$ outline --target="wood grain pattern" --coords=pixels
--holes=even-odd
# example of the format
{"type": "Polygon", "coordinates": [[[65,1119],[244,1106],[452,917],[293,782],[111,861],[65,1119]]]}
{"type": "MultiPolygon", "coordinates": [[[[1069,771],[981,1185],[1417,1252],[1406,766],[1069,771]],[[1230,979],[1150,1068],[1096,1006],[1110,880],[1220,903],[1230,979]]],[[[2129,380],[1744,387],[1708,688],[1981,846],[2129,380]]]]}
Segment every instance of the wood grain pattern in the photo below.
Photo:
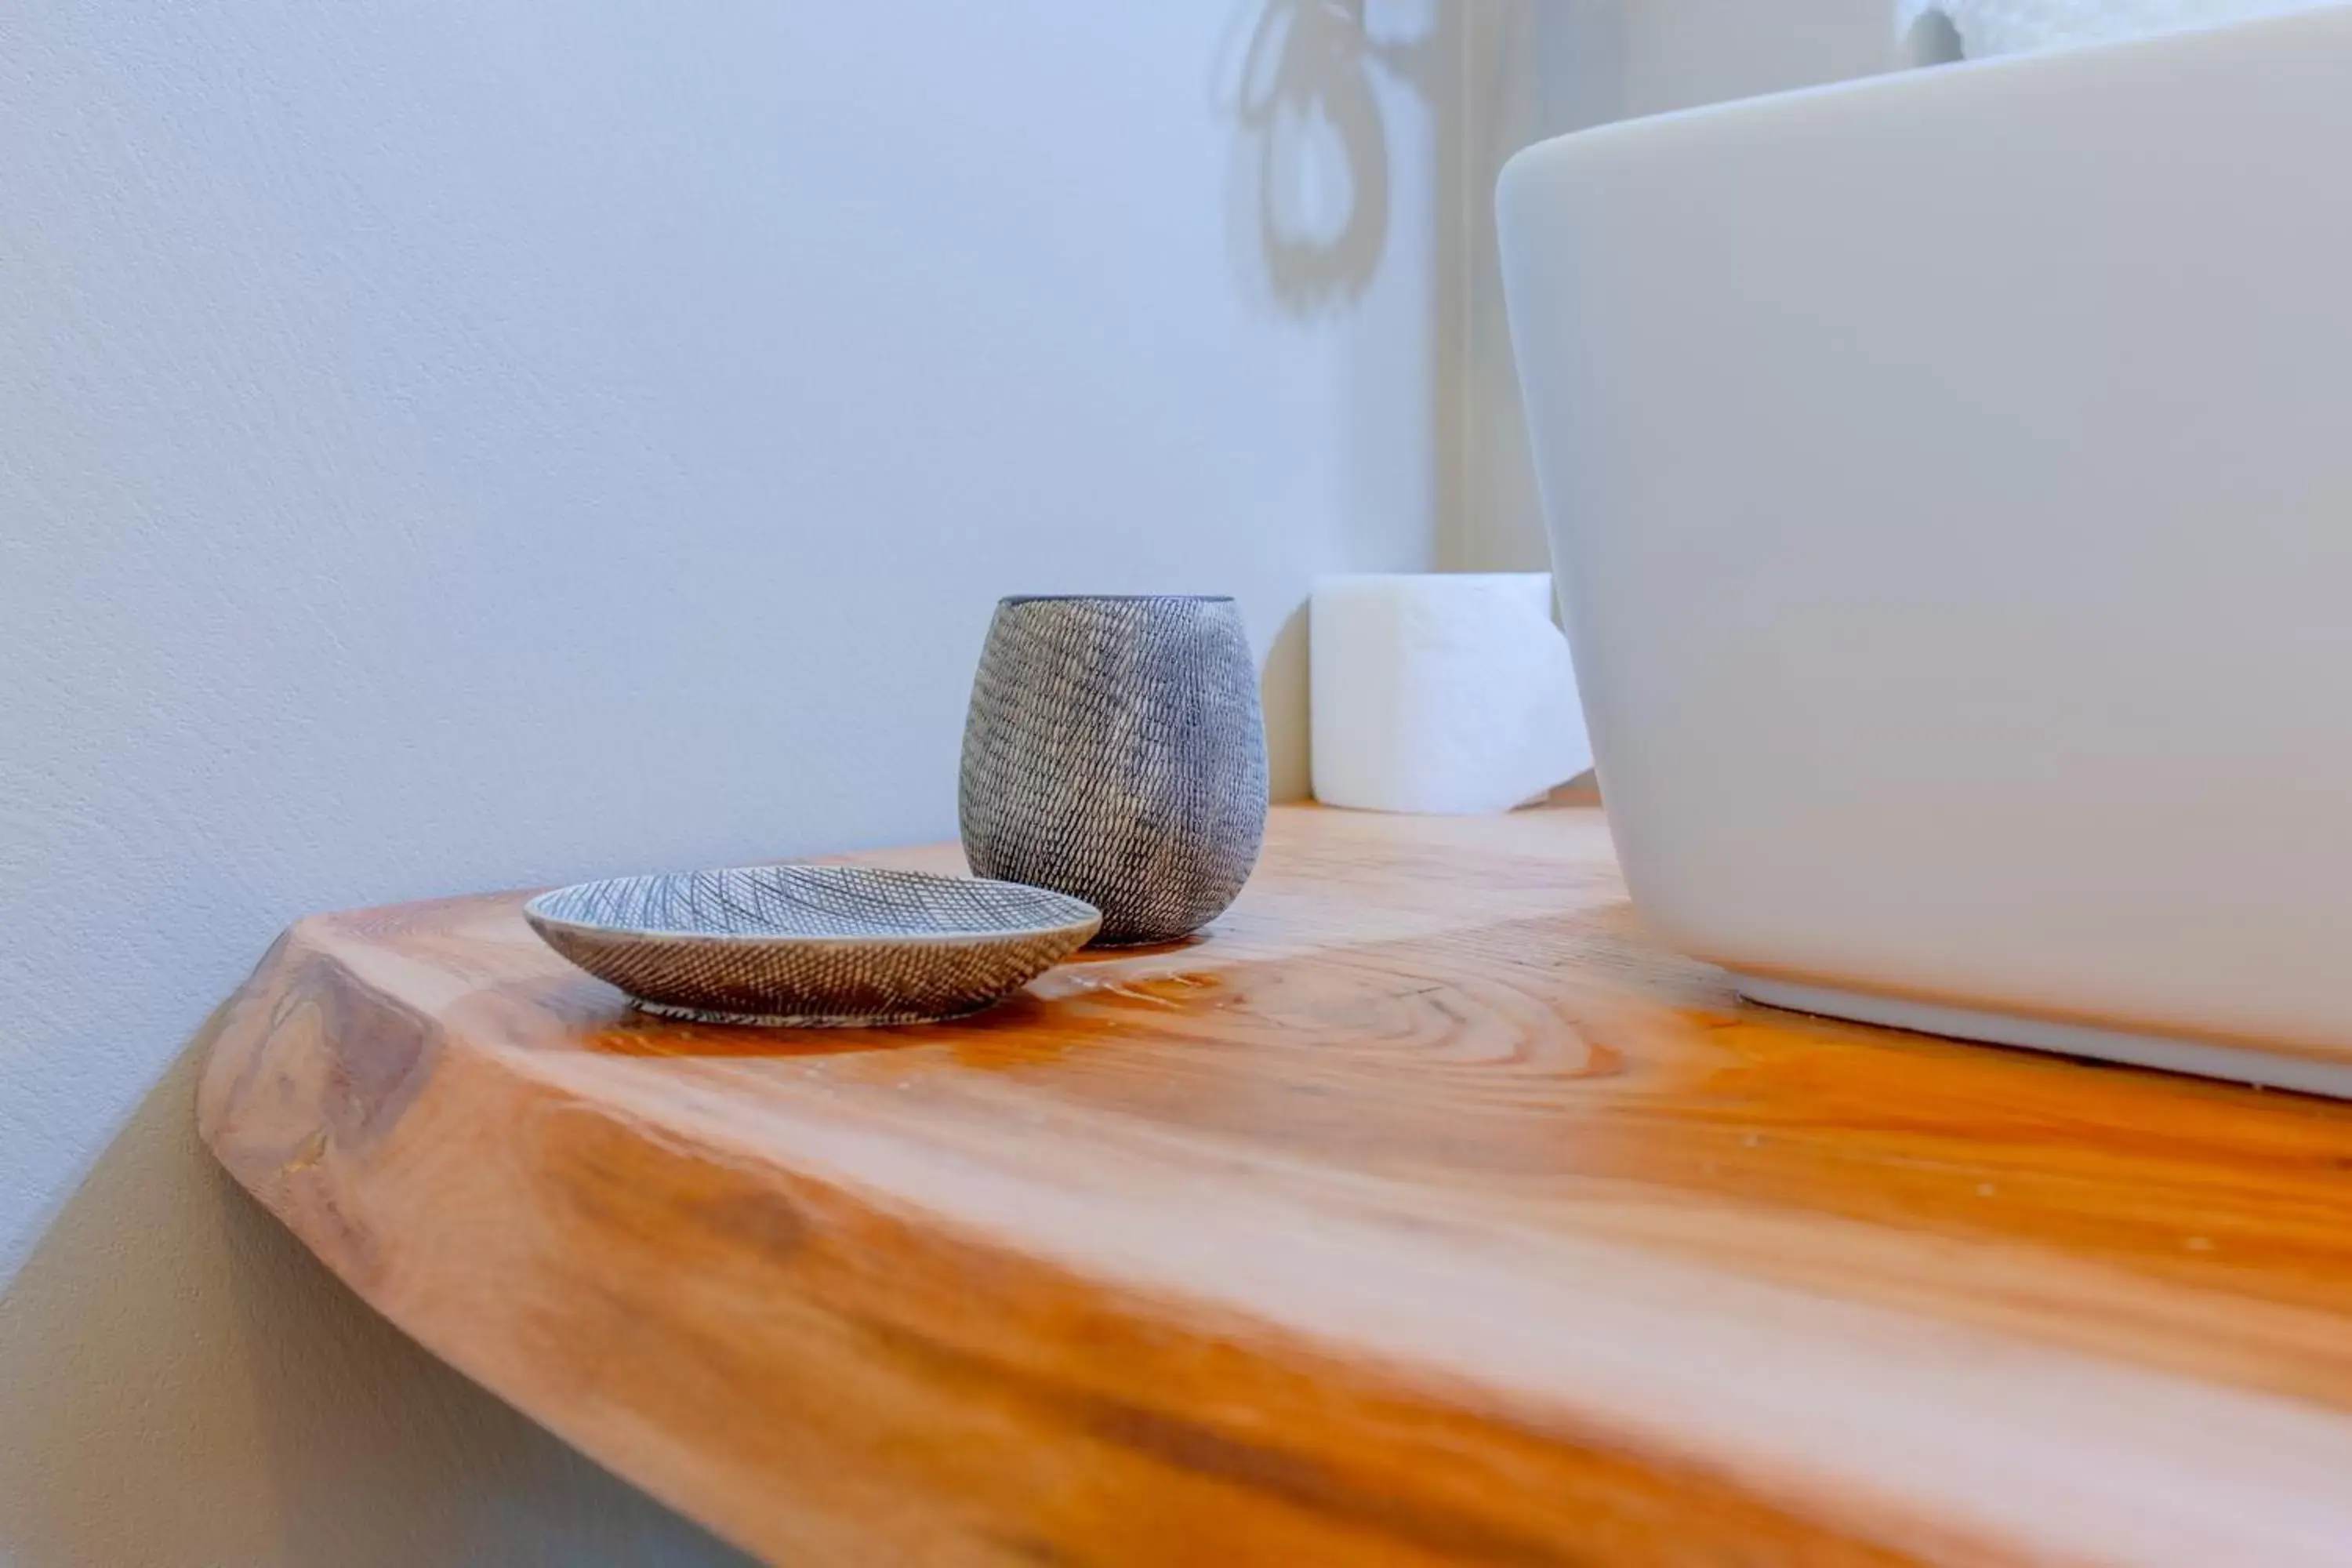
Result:
{"type": "MultiPolygon", "coordinates": [[[[773,1034],[649,1019],[538,944],[506,895],[316,917],[290,930],[217,1023],[199,1114],[222,1162],[357,1291],[424,1343],[615,1469],[771,1561],[796,1564],[2068,1563],[2352,1563],[2352,1107],[1806,1019],[1740,1005],[1717,973],[1645,943],[1624,899],[1598,811],[1560,808],[1470,821],[1278,808],[1259,876],[1206,941],[1071,963],[978,1020],[893,1031],[773,1034]]],[[[865,858],[951,868],[950,849],[865,858]]]]}

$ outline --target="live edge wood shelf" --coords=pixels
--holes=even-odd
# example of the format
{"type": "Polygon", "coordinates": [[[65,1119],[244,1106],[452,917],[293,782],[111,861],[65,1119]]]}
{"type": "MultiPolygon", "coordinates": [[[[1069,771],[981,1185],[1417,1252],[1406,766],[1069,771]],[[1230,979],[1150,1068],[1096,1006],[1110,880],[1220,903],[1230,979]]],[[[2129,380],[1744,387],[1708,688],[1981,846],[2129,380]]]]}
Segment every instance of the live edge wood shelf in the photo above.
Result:
{"type": "MultiPolygon", "coordinates": [[[[433,1351],[625,1476],[768,1560],[799,1565],[1515,1563],[2158,1563],[2232,1568],[2352,1563],[2352,1107],[1805,1019],[1739,1005],[1717,973],[1653,947],[1629,910],[1598,811],[1557,808],[1486,820],[1406,819],[1285,807],[1244,900],[1195,944],[1076,963],[980,1019],[902,1031],[767,1033],[649,1019],[540,946],[506,894],[311,918],[292,928],[215,1023],[199,1114],[223,1163],[361,1296],[433,1351]]],[[[869,858],[945,868],[951,849],[869,858]]]]}

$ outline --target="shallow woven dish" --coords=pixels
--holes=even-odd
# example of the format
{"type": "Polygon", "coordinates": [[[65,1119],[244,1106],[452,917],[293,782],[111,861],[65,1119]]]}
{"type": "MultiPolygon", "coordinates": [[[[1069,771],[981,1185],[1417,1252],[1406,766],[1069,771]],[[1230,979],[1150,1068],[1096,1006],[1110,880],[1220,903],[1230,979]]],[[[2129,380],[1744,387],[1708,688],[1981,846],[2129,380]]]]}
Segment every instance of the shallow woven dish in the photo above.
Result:
{"type": "Polygon", "coordinates": [[[1087,942],[1100,926],[1100,911],[1078,899],[1014,883],[856,867],[793,864],[615,879],[566,887],[534,898],[523,909],[530,926],[562,957],[621,989],[649,1012],[702,1021],[788,1026],[851,1026],[916,1023],[966,1016],[998,1001],[1087,942]]]}

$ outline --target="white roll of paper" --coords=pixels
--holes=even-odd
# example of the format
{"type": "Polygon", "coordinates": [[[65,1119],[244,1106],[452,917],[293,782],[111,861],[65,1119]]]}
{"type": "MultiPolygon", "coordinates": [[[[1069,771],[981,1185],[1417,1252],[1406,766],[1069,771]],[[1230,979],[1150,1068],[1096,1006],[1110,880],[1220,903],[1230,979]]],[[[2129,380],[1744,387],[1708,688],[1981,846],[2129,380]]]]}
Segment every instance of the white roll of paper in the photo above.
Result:
{"type": "Polygon", "coordinates": [[[1332,805],[1398,812],[1465,815],[1501,812],[1531,800],[1588,769],[1591,760],[1568,644],[1552,619],[1551,579],[1548,574],[1348,575],[1319,580],[1312,589],[1309,626],[1312,778],[1316,798],[1332,805]]]}

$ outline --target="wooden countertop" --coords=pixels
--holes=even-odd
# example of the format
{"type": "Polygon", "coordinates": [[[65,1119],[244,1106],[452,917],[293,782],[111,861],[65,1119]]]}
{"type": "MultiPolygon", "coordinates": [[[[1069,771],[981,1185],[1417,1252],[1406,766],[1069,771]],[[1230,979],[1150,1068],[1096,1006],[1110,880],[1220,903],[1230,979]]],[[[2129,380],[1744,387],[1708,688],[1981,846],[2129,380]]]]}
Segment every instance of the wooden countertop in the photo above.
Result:
{"type": "MultiPolygon", "coordinates": [[[[199,1114],[221,1161],[354,1289],[426,1346],[623,1475],[771,1561],[798,1565],[1516,1563],[2352,1563],[2352,1106],[1810,1020],[1738,1004],[1718,973],[1645,942],[1626,903],[1598,811],[1553,809],[1478,820],[1277,809],[1262,869],[1236,909],[1195,944],[1073,963],[978,1020],[896,1031],[768,1033],[652,1020],[538,944],[506,895],[307,919],[287,934],[215,1024],[199,1114]]],[[[867,858],[951,867],[945,848],[867,858]]]]}

